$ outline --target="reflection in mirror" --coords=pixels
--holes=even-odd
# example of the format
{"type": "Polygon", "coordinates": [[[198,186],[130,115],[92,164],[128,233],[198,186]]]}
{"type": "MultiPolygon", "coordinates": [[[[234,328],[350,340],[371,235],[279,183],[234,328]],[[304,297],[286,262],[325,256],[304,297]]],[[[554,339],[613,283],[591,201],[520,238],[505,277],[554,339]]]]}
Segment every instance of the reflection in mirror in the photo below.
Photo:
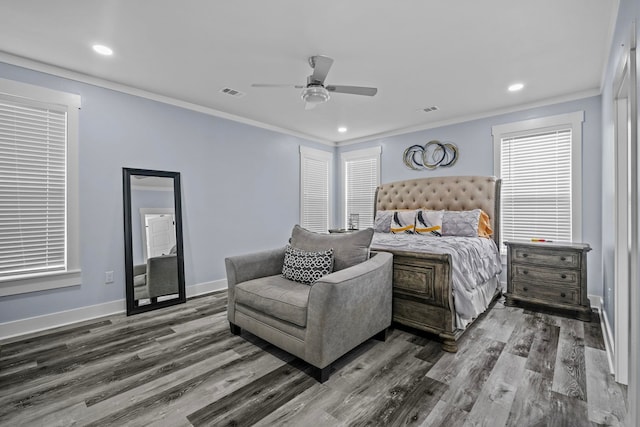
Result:
{"type": "Polygon", "coordinates": [[[184,284],[180,203],[180,186],[179,173],[125,168],[123,174],[125,217],[125,254],[127,293],[127,313],[132,314],[184,302],[186,298],[184,284]]]}

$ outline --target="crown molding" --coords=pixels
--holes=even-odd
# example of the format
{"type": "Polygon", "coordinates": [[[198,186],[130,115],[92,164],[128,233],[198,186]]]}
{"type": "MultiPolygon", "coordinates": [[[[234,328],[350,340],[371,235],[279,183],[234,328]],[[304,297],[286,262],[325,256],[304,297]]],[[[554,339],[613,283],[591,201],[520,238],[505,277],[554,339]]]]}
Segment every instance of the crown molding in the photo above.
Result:
{"type": "Polygon", "coordinates": [[[127,94],[151,100],[216,117],[291,136],[333,147],[337,146],[335,142],[261,122],[200,105],[148,91],[64,68],[46,63],[0,51],[0,62],[56,76],[127,94]]]}
{"type": "Polygon", "coordinates": [[[359,143],[416,132],[472,121],[500,115],[502,115],[551,105],[596,96],[601,94],[600,89],[592,89],[561,96],[542,100],[501,109],[497,109],[475,114],[457,117],[446,120],[405,128],[403,128],[359,138],[337,142],[336,145],[342,147],[359,143]]]}

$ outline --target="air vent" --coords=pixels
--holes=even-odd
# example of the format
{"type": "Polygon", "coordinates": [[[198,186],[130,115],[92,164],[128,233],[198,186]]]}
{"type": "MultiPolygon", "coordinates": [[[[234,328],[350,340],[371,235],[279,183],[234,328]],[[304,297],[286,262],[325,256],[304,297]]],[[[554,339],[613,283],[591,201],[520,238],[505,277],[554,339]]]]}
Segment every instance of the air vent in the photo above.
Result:
{"type": "Polygon", "coordinates": [[[427,107],[423,109],[421,110],[425,112],[430,112],[439,110],[439,107],[435,106],[430,106],[432,107],[427,107]]]}
{"type": "Polygon", "coordinates": [[[237,90],[230,88],[227,87],[220,90],[220,92],[231,96],[237,97],[241,97],[245,95],[245,93],[243,93],[237,90]]]}

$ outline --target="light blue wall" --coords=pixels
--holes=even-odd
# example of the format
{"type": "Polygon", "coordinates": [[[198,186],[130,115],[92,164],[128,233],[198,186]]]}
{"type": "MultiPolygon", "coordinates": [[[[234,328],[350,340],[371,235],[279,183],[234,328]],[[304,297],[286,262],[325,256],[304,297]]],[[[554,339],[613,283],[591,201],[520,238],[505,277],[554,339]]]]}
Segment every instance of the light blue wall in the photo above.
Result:
{"type": "MultiPolygon", "coordinates": [[[[340,147],[338,153],[375,146],[382,146],[381,165],[381,182],[386,182],[423,177],[457,175],[494,175],[492,126],[540,117],[580,111],[585,111],[585,120],[583,124],[582,200],[583,214],[582,240],[589,243],[593,249],[589,254],[588,279],[588,290],[590,294],[602,295],[601,240],[601,101],[600,95],[588,98],[510,113],[437,128],[340,147]],[[423,145],[433,139],[453,142],[458,146],[459,159],[453,167],[432,170],[413,171],[405,166],[402,159],[404,150],[408,147],[415,144],[423,145]]],[[[337,196],[339,207],[342,210],[342,195],[337,196]]]]}
{"type": "MultiPolygon", "coordinates": [[[[614,99],[613,88],[615,76],[621,63],[624,53],[628,52],[632,31],[632,21],[636,21],[636,39],[640,39],[640,7],[640,3],[636,0],[620,0],[617,20],[608,62],[606,66],[606,73],[603,86],[602,103],[602,135],[603,145],[602,168],[602,222],[608,226],[602,228],[602,234],[604,309],[611,328],[615,331],[614,300],[615,296],[614,287],[614,251],[615,245],[613,223],[614,225],[615,184],[614,135],[615,122],[613,104],[614,99]]],[[[638,259],[631,262],[640,262],[638,259]]],[[[640,58],[636,59],[640,62],[640,58]]]]}
{"type": "Polygon", "coordinates": [[[280,246],[285,243],[294,224],[299,222],[299,144],[327,151],[333,148],[305,140],[102,88],[6,64],[0,63],[0,77],[78,94],[82,97],[79,131],[80,225],[82,285],[73,287],[0,298],[0,323],[123,299],[124,286],[122,167],[164,170],[181,172],[186,286],[225,278],[224,256],[280,246]],[[105,271],[114,270],[115,283],[104,285],[105,271]]]}

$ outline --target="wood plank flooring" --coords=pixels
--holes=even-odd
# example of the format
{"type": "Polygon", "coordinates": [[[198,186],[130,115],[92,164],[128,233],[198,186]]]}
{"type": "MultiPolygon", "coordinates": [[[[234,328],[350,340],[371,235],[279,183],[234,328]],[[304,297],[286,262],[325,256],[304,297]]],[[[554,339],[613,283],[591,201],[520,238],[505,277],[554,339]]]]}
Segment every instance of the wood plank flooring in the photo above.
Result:
{"type": "Polygon", "coordinates": [[[626,388],[616,383],[608,372],[607,359],[596,312],[592,324],[497,304],[462,337],[457,354],[443,352],[438,343],[409,329],[393,328],[386,342],[369,340],[333,364],[331,379],[322,385],[309,377],[309,365],[244,331],[240,337],[230,334],[226,317],[226,291],[190,300],[185,304],[130,317],[117,315],[0,343],[0,426],[251,426],[344,426],[348,425],[477,426],[620,426],[626,414],[626,388]]]}

